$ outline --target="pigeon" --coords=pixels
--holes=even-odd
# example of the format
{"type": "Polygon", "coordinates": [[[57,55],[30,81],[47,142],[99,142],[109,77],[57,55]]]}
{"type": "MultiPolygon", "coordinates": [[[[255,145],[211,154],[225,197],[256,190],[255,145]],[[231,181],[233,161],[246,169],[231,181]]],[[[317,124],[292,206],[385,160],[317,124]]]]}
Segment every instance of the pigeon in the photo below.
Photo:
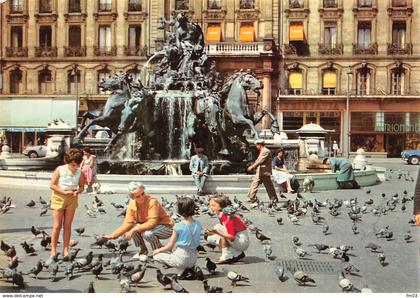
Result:
{"type": "Polygon", "coordinates": [[[304,258],[306,255],[310,256],[312,255],[301,248],[299,247],[295,247],[295,251],[296,255],[300,258],[304,258]]]}
{"type": "Polygon", "coordinates": [[[54,256],[50,256],[45,262],[44,260],[42,264],[44,268],[49,268],[52,264],[57,263],[59,255],[61,254],[59,253],[58,253],[54,256]]]}
{"type": "Polygon", "coordinates": [[[103,201],[101,200],[96,196],[93,198],[95,198],[94,202],[96,203],[98,207],[100,207],[104,205],[103,201]]]}
{"type": "Polygon", "coordinates": [[[343,292],[351,292],[355,291],[355,290],[354,286],[351,281],[343,276],[341,272],[339,278],[339,285],[343,292]]]}
{"type": "Polygon", "coordinates": [[[378,260],[381,265],[384,266],[386,265],[385,261],[386,257],[383,253],[380,253],[378,256],[378,260]]]}
{"type": "Polygon", "coordinates": [[[43,238],[42,239],[40,244],[46,251],[47,245],[48,247],[51,243],[51,237],[44,231],[42,231],[43,238]]]}
{"type": "Polygon", "coordinates": [[[261,230],[257,229],[256,232],[256,238],[262,242],[265,241],[269,241],[272,239],[268,237],[261,233],[261,230]]]}
{"type": "Polygon", "coordinates": [[[283,266],[279,264],[279,265],[276,266],[275,271],[276,274],[279,280],[283,282],[284,280],[284,276],[285,270],[283,266]]]}
{"type": "Polygon", "coordinates": [[[329,246],[324,244],[309,244],[308,247],[314,247],[316,248],[318,253],[322,253],[320,252],[323,251],[329,248],[329,246]]]}
{"type": "Polygon", "coordinates": [[[96,236],[95,237],[96,241],[92,244],[90,245],[93,246],[99,246],[100,248],[108,242],[108,240],[102,237],[96,236]]]}
{"type": "Polygon", "coordinates": [[[16,285],[20,288],[23,289],[25,286],[25,284],[23,276],[21,272],[14,271],[13,275],[12,276],[12,285],[16,285]]]}
{"type": "Polygon", "coordinates": [[[64,271],[64,272],[68,280],[72,280],[71,279],[73,276],[73,271],[75,267],[75,264],[73,263],[68,264],[65,268],[64,271]]]}
{"type": "Polygon", "coordinates": [[[202,245],[198,245],[196,249],[198,253],[199,252],[207,252],[205,249],[202,245]]]}
{"type": "Polygon", "coordinates": [[[204,278],[204,274],[203,272],[199,266],[196,266],[194,269],[194,274],[196,279],[202,281],[204,281],[205,277],[204,278]]]}
{"type": "Polygon", "coordinates": [[[80,248],[76,248],[78,249],[72,250],[70,251],[68,255],[63,258],[63,261],[67,261],[72,262],[74,261],[77,255],[81,249],[80,248]]]}
{"type": "Polygon", "coordinates": [[[371,192],[371,190],[370,189],[366,191],[366,194],[370,194],[371,192]]]}
{"type": "Polygon", "coordinates": [[[19,263],[19,259],[16,255],[15,257],[11,258],[8,264],[8,268],[14,270],[12,269],[16,269],[18,267],[19,263]]]}
{"type": "Polygon", "coordinates": [[[360,272],[360,270],[355,266],[351,264],[347,263],[346,263],[343,268],[346,274],[353,274],[355,272],[360,272]]]}
{"type": "Polygon", "coordinates": [[[39,215],[41,217],[47,214],[48,210],[49,210],[48,206],[45,208],[43,208],[39,215]]]}
{"type": "Polygon", "coordinates": [[[128,277],[123,277],[120,281],[119,286],[120,284],[120,292],[123,293],[130,293],[131,291],[130,281],[128,277]]]}
{"type": "Polygon", "coordinates": [[[283,224],[282,223],[282,218],[281,217],[277,217],[277,219],[276,220],[279,225],[283,224]]]}
{"type": "Polygon", "coordinates": [[[124,205],[112,202],[111,201],[111,205],[118,210],[119,209],[123,209],[126,207],[124,205]]]}
{"type": "Polygon", "coordinates": [[[168,276],[164,274],[158,269],[157,270],[157,279],[160,284],[165,288],[166,286],[171,284],[171,280],[168,276]]]}
{"type": "Polygon", "coordinates": [[[6,256],[10,258],[14,258],[16,255],[16,250],[14,246],[10,246],[12,247],[6,251],[5,254],[6,256]]]}
{"type": "Polygon", "coordinates": [[[299,223],[299,220],[296,215],[292,214],[289,214],[288,216],[289,218],[292,223],[293,224],[295,225],[299,223]]]}
{"type": "Polygon", "coordinates": [[[49,272],[50,272],[49,279],[53,280],[51,281],[56,281],[56,276],[59,269],[59,267],[58,263],[55,262],[51,264],[48,268],[49,272]]]}
{"type": "Polygon", "coordinates": [[[118,251],[121,252],[126,252],[129,245],[129,242],[127,240],[121,239],[118,242],[118,251]]]}
{"type": "Polygon", "coordinates": [[[126,216],[127,208],[126,208],[118,214],[117,217],[125,217],[126,216]]]}
{"type": "Polygon", "coordinates": [[[78,235],[79,236],[80,236],[85,232],[85,228],[83,227],[79,228],[76,228],[75,230],[78,235]]]}
{"type": "Polygon", "coordinates": [[[12,247],[6,243],[2,240],[1,239],[0,245],[0,249],[4,252],[6,252],[12,247]]]}
{"type": "Polygon", "coordinates": [[[90,268],[96,267],[98,265],[103,263],[103,254],[99,254],[96,259],[92,260],[91,265],[90,263],[90,268]]]}
{"type": "Polygon", "coordinates": [[[352,226],[353,235],[354,233],[355,235],[359,233],[358,230],[357,226],[354,222],[352,226]]]}
{"type": "Polygon", "coordinates": [[[85,258],[76,259],[75,264],[76,264],[75,266],[80,269],[81,268],[85,267],[91,264],[91,263],[93,259],[93,253],[91,250],[86,256],[85,258]]]}
{"type": "Polygon", "coordinates": [[[144,267],[141,271],[131,274],[130,278],[130,282],[135,284],[137,287],[137,285],[143,278],[145,274],[147,267],[148,266],[144,266],[144,267]]]}
{"type": "Polygon", "coordinates": [[[228,279],[231,281],[231,285],[234,286],[238,285],[237,284],[237,282],[245,282],[249,283],[249,278],[241,275],[237,273],[234,271],[229,271],[227,274],[228,279]]]}
{"type": "Polygon", "coordinates": [[[267,259],[271,259],[272,257],[272,249],[271,245],[264,245],[263,249],[266,257],[267,259]]]}
{"type": "Polygon", "coordinates": [[[407,242],[405,243],[410,243],[412,238],[411,232],[409,229],[404,235],[404,240],[407,242]]]}
{"type": "Polygon", "coordinates": [[[98,280],[99,277],[98,277],[101,272],[102,272],[103,268],[103,267],[102,263],[97,264],[94,268],[93,266],[92,272],[98,280]]]}
{"type": "Polygon", "coordinates": [[[29,202],[24,206],[31,208],[35,207],[36,203],[34,200],[30,200],[30,202],[29,202]]]}
{"type": "Polygon", "coordinates": [[[22,247],[25,251],[25,253],[30,255],[35,253],[35,248],[34,250],[33,244],[29,244],[25,241],[22,243],[21,244],[22,247]]]}
{"type": "Polygon", "coordinates": [[[41,260],[39,260],[35,266],[30,269],[27,273],[28,275],[31,274],[36,278],[37,278],[37,275],[42,271],[43,267],[43,261],[41,260]]]}
{"type": "Polygon", "coordinates": [[[215,274],[217,266],[214,262],[213,263],[209,257],[207,257],[206,260],[206,267],[209,273],[213,275],[214,274],[215,274]]]}
{"type": "Polygon", "coordinates": [[[47,203],[40,195],[39,200],[39,202],[43,205],[47,205],[47,203]]]}
{"type": "Polygon", "coordinates": [[[177,293],[189,293],[182,285],[178,283],[176,276],[174,276],[171,280],[171,289],[177,293]]]}
{"type": "Polygon", "coordinates": [[[207,280],[203,280],[203,284],[204,290],[206,293],[224,293],[224,289],[221,287],[213,286],[209,286],[207,280]]]}
{"type": "Polygon", "coordinates": [[[306,284],[307,283],[314,283],[315,285],[315,280],[311,279],[313,278],[308,277],[308,275],[302,271],[295,271],[293,275],[294,278],[297,282],[299,286],[303,285],[304,287],[306,284]]]}
{"type": "Polygon", "coordinates": [[[104,245],[109,249],[115,251],[117,251],[117,247],[116,244],[111,241],[107,241],[104,245]]]}
{"type": "Polygon", "coordinates": [[[293,236],[292,239],[293,244],[297,246],[301,246],[302,243],[299,242],[299,237],[295,236],[293,236]]]}
{"type": "Polygon", "coordinates": [[[36,237],[43,232],[34,226],[32,226],[31,229],[31,233],[36,237]]]}
{"type": "Polygon", "coordinates": [[[322,231],[324,235],[328,235],[329,233],[328,234],[329,226],[329,225],[325,223],[324,224],[322,228],[322,231]]]}
{"type": "Polygon", "coordinates": [[[95,288],[94,290],[93,282],[90,282],[87,288],[84,292],[87,293],[95,293],[95,288]]]}

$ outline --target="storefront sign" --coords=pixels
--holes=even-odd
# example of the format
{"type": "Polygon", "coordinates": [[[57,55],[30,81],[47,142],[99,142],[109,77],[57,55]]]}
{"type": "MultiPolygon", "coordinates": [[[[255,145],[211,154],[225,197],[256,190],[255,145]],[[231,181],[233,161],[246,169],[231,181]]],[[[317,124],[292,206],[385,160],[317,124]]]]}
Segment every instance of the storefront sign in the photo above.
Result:
{"type": "Polygon", "coordinates": [[[416,132],[420,133],[420,123],[408,125],[406,124],[396,123],[392,124],[388,123],[386,123],[382,125],[378,125],[375,127],[375,131],[380,132],[390,132],[397,133],[412,132],[416,132]]]}

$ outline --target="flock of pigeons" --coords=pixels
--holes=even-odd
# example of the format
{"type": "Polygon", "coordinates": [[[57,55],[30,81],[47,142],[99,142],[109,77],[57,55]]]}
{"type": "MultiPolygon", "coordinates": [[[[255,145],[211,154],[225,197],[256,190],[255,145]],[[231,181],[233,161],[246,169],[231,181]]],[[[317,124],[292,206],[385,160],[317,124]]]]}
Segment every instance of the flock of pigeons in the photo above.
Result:
{"type": "MultiPolygon", "coordinates": [[[[220,271],[215,263],[207,256],[206,261],[206,268],[193,267],[180,277],[163,273],[167,266],[156,264],[149,256],[141,255],[138,260],[126,259],[129,242],[120,237],[117,241],[107,240],[95,234],[88,252],[84,257],[77,256],[81,250],[78,246],[78,241],[72,240],[70,254],[61,258],[59,253],[53,258],[37,260],[29,271],[23,273],[19,267],[20,260],[15,247],[16,243],[10,244],[1,239],[0,248],[8,258],[8,268],[0,268],[0,278],[11,281],[12,285],[24,289],[26,284],[25,278],[34,278],[46,271],[51,282],[57,282],[63,279],[71,280],[74,276],[74,272],[90,274],[99,280],[105,271],[111,273],[119,282],[121,293],[133,292],[133,287],[138,287],[144,277],[146,270],[155,270],[157,280],[165,290],[172,290],[179,293],[189,293],[179,281],[181,279],[197,280],[201,282],[206,293],[221,293],[226,292],[221,286],[209,285],[208,276],[222,273],[229,279],[233,288],[239,283],[250,283],[249,277],[225,268],[220,271]],[[106,249],[107,253],[93,253],[97,249],[106,249]],[[112,252],[112,257],[105,259],[109,252],[112,252]]],[[[309,199],[309,195],[297,193],[295,200],[282,195],[283,200],[280,204],[265,203],[259,200],[251,205],[245,204],[235,196],[230,209],[244,220],[249,230],[261,244],[267,263],[274,260],[271,238],[252,222],[246,215],[251,213],[274,218],[278,225],[284,225],[284,220],[281,214],[286,214],[291,224],[298,226],[304,217],[310,217],[313,224],[320,227],[324,235],[330,234],[328,220],[341,215],[348,217],[352,234],[359,234],[358,224],[367,216],[385,216],[393,212],[405,212],[407,203],[413,200],[405,190],[402,194],[396,193],[390,196],[384,193],[374,199],[374,194],[366,190],[366,200],[362,203],[358,198],[325,200],[309,199]]],[[[338,286],[345,292],[373,292],[366,284],[359,289],[351,282],[350,277],[360,271],[350,260],[352,245],[329,245],[320,240],[320,242],[307,244],[314,251],[307,251],[298,236],[293,236],[291,240],[296,258],[303,260],[314,254],[327,253],[335,260],[341,260],[342,267],[337,268],[338,286]]],[[[378,241],[391,241],[396,237],[390,226],[385,226],[376,231],[377,240],[365,244],[365,248],[376,254],[380,266],[387,266],[389,261],[378,241]]],[[[292,268],[284,267],[281,263],[277,263],[273,272],[282,283],[289,279],[285,276],[290,272],[297,284],[304,286],[309,283],[316,285],[316,281],[305,272],[292,268]]],[[[85,203],[86,215],[93,218],[107,213],[104,202],[96,196],[90,207],[85,203]]],[[[32,225],[31,232],[42,248],[47,251],[51,243],[51,236],[45,231],[32,225]]],[[[197,216],[215,216],[209,207],[207,197],[193,197],[197,204],[197,216]]],[[[161,203],[176,223],[182,219],[176,212],[175,202],[161,197],[161,203]]],[[[49,211],[49,204],[40,197],[38,203],[31,199],[25,206],[32,209],[41,204],[41,217],[49,211]]],[[[0,202],[0,213],[5,214],[15,206],[10,197],[4,197],[0,202]]],[[[25,241],[20,244],[25,255],[35,256],[37,251],[33,243],[25,241]]],[[[117,211],[118,216],[124,216],[128,199],[122,203],[110,202],[117,211]]],[[[207,253],[206,248],[215,249],[214,245],[206,242],[208,236],[204,234],[203,246],[197,248],[201,255],[207,253]]],[[[413,242],[411,233],[408,229],[402,239],[407,243],[413,242]]],[[[85,293],[95,293],[94,280],[89,283],[85,293]]],[[[409,182],[412,178],[409,174],[400,172],[395,178],[400,179],[404,177],[409,182]]],[[[86,228],[81,227],[74,229],[78,236],[84,236],[86,228]]],[[[408,225],[414,225],[414,220],[409,220],[408,225]]]]}

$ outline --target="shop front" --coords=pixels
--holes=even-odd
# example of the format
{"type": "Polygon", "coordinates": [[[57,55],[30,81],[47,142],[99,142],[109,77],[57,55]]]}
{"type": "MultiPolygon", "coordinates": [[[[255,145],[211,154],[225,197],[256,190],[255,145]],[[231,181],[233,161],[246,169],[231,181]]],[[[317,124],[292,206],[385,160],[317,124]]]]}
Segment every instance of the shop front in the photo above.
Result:
{"type": "Polygon", "coordinates": [[[367,152],[379,152],[386,153],[388,157],[400,157],[403,150],[410,149],[420,149],[420,112],[351,112],[351,151],[355,151],[359,148],[363,148],[367,152]]]}

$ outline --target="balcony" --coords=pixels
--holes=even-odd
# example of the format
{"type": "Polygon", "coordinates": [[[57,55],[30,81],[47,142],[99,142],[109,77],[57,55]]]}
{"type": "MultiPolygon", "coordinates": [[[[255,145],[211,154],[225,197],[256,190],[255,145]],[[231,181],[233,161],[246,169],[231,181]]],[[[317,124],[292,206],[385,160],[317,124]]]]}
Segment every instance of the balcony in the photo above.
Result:
{"type": "Polygon", "coordinates": [[[124,55],[129,56],[143,56],[143,57],[147,56],[147,46],[141,47],[140,46],[136,47],[130,47],[124,46],[124,55]]]}
{"type": "Polygon", "coordinates": [[[403,45],[400,45],[396,43],[391,43],[390,45],[388,42],[387,47],[387,54],[390,55],[412,55],[413,53],[413,47],[412,43],[408,43],[403,45]]]}
{"type": "Polygon", "coordinates": [[[375,43],[371,43],[366,45],[364,44],[354,44],[353,42],[353,55],[377,55],[378,53],[378,46],[376,42],[375,43]]]}
{"type": "Polygon", "coordinates": [[[259,56],[262,54],[272,54],[272,45],[268,43],[260,42],[247,43],[225,42],[221,42],[219,43],[215,43],[205,44],[205,50],[209,56],[259,56]]]}
{"type": "Polygon", "coordinates": [[[35,56],[38,57],[56,57],[57,55],[57,47],[43,46],[45,47],[35,47],[35,56]]]}
{"type": "Polygon", "coordinates": [[[319,54],[324,55],[342,55],[343,53],[343,45],[342,43],[338,43],[334,45],[330,44],[319,44],[319,54]]]}
{"type": "Polygon", "coordinates": [[[94,54],[97,56],[116,56],[117,48],[116,46],[104,47],[99,47],[95,46],[94,49],[94,54]]]}
{"type": "Polygon", "coordinates": [[[28,55],[28,48],[26,47],[6,47],[6,56],[9,57],[27,57],[28,55]]]}
{"type": "Polygon", "coordinates": [[[86,56],[86,47],[78,46],[71,46],[67,47],[64,47],[64,55],[67,57],[79,57],[86,56]]]}
{"type": "Polygon", "coordinates": [[[128,4],[128,11],[132,12],[133,11],[142,11],[142,7],[141,3],[138,3],[132,2],[128,4]]]}

